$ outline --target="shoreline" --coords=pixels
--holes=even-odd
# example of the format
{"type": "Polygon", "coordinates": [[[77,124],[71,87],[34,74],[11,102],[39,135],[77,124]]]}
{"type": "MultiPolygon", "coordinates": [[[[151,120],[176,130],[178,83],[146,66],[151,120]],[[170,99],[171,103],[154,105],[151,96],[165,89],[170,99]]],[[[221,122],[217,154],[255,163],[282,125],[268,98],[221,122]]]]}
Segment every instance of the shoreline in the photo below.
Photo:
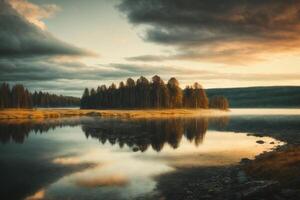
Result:
{"type": "Polygon", "coordinates": [[[228,114],[229,112],[224,110],[208,109],[155,109],[133,110],[111,110],[79,109],[45,109],[41,108],[39,109],[8,109],[0,110],[0,120],[23,119],[39,119],[60,118],[81,116],[104,117],[130,118],[134,119],[147,118],[158,118],[181,117],[214,116],[223,116],[228,114]]]}

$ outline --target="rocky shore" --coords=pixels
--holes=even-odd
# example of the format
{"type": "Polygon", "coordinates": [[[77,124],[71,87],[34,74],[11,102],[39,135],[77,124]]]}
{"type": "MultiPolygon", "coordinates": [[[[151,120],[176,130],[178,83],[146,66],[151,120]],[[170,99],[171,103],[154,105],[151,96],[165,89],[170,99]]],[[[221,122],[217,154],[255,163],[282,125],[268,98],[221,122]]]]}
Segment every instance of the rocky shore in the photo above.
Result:
{"type": "Polygon", "coordinates": [[[300,192],[299,187],[290,187],[290,185],[282,184],[280,181],[276,180],[259,179],[249,174],[245,171],[245,167],[253,162],[244,158],[238,166],[216,167],[209,167],[186,169],[181,169],[174,173],[168,174],[159,178],[157,189],[158,193],[155,194],[157,199],[190,200],[203,199],[226,200],[245,200],[261,199],[269,200],[267,199],[281,200],[300,199],[300,192]]]}
{"type": "MultiPolygon", "coordinates": [[[[241,159],[240,163],[237,165],[221,167],[202,167],[186,169],[179,169],[174,172],[158,177],[157,193],[154,194],[156,199],[167,200],[199,200],[203,199],[224,200],[270,200],[296,200],[300,199],[300,157],[299,134],[294,134],[293,138],[290,134],[286,134],[282,133],[274,137],[287,143],[276,148],[269,152],[265,152],[257,156],[252,160],[245,158],[241,159]]],[[[257,143],[262,145],[264,141],[258,138],[257,143]]],[[[264,134],[259,136],[261,136],[270,135],[264,134]]],[[[153,199],[153,197],[148,199],[153,199]]]]}

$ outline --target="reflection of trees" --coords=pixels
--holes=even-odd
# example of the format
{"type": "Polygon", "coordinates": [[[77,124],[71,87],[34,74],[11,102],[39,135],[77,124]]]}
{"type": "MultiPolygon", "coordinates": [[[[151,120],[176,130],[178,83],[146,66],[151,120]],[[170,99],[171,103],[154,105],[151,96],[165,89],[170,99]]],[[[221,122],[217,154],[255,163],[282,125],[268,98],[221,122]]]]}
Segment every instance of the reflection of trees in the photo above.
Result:
{"type": "Polygon", "coordinates": [[[211,118],[210,122],[210,126],[213,127],[218,130],[223,130],[228,126],[229,122],[229,117],[227,116],[221,116],[219,117],[211,118]]]}
{"type": "Polygon", "coordinates": [[[205,133],[208,127],[208,119],[204,118],[197,118],[193,119],[171,119],[149,120],[122,121],[118,120],[108,122],[104,122],[95,124],[83,124],[82,129],[85,133],[87,137],[97,138],[102,144],[108,142],[112,145],[118,143],[121,148],[126,144],[128,146],[141,151],[146,151],[150,145],[156,151],[161,151],[166,143],[173,148],[178,148],[181,140],[184,135],[190,142],[194,142],[196,146],[197,145],[201,144],[204,138],[205,133]]]}
{"type": "MultiPolygon", "coordinates": [[[[184,118],[156,119],[130,120],[110,119],[88,118],[69,118],[67,119],[52,119],[37,121],[15,121],[0,122],[0,143],[7,143],[11,141],[22,144],[29,135],[47,132],[56,128],[57,127],[82,125],[82,129],[86,136],[96,139],[103,144],[108,143],[112,145],[118,145],[121,149],[125,145],[135,150],[145,151],[150,147],[156,151],[161,151],[166,144],[175,149],[178,148],[183,136],[189,141],[197,146],[202,143],[206,132],[208,128],[208,118],[184,118]]],[[[224,118],[211,118],[209,123],[214,126],[224,127],[227,123],[224,118]]]]}
{"type": "Polygon", "coordinates": [[[38,134],[39,133],[48,132],[49,130],[53,130],[57,127],[70,126],[74,126],[79,123],[78,122],[67,120],[44,120],[40,121],[9,121],[1,122],[0,125],[0,143],[4,144],[9,142],[12,141],[20,144],[24,143],[25,139],[28,138],[29,134],[32,133],[38,134]]]}

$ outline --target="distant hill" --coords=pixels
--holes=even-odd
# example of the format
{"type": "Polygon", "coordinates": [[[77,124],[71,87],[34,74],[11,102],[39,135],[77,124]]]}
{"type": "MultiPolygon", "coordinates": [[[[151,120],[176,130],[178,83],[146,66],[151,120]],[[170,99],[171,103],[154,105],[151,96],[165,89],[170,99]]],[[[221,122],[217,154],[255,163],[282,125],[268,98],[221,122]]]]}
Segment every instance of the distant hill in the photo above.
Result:
{"type": "Polygon", "coordinates": [[[298,107],[300,108],[300,86],[274,86],[270,87],[259,87],[237,88],[230,88],[208,89],[206,91],[209,98],[215,95],[222,95],[228,98],[230,105],[230,107],[235,108],[277,108],[281,107],[285,108],[298,107]]]}

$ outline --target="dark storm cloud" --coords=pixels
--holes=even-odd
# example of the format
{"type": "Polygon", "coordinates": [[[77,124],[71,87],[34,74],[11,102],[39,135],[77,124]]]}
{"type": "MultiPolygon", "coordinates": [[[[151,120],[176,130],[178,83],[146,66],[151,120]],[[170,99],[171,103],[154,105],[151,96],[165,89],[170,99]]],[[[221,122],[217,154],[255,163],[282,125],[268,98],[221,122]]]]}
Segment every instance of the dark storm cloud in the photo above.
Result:
{"type": "Polygon", "coordinates": [[[92,53],[61,41],[57,39],[48,32],[41,29],[28,21],[15,10],[11,6],[7,0],[0,0],[0,58],[30,57],[39,56],[60,56],[64,55],[71,56],[75,56],[92,55],[92,53]]]}
{"type": "Polygon", "coordinates": [[[147,25],[147,30],[145,34],[144,39],[148,41],[177,47],[178,54],[164,57],[160,57],[149,55],[132,58],[132,60],[150,61],[154,60],[171,59],[182,59],[226,61],[227,57],[231,57],[233,61],[238,59],[252,58],[257,57],[259,53],[270,52],[280,52],[298,48],[300,43],[300,1],[296,0],[234,0],[128,0],[123,0],[118,8],[124,13],[132,24],[139,25],[147,25]]]}
{"type": "Polygon", "coordinates": [[[83,80],[95,79],[95,74],[89,74],[88,66],[76,61],[69,62],[55,61],[56,60],[61,60],[61,56],[69,60],[79,56],[94,56],[93,53],[66,43],[58,39],[46,30],[42,29],[45,24],[41,21],[30,22],[25,14],[31,16],[31,19],[35,15],[40,15],[35,19],[39,20],[41,16],[48,15],[48,11],[43,8],[25,1],[0,0],[0,82],[8,82],[12,84],[17,83],[23,83],[31,89],[49,89],[55,86],[57,90],[61,90],[60,93],[65,93],[64,89],[68,89],[66,85],[71,86],[71,81],[82,77],[83,80]],[[19,12],[16,8],[31,9],[24,12],[19,12]],[[82,74],[76,72],[81,68],[82,74]],[[14,7],[11,3],[15,3],[18,8],[14,7]]]}

